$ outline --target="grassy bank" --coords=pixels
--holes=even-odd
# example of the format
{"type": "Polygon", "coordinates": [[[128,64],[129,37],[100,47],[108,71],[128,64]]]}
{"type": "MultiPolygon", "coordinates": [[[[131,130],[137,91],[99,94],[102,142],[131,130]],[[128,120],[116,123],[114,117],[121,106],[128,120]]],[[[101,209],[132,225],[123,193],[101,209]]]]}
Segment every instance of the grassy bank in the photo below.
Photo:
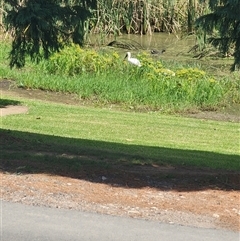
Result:
{"type": "Polygon", "coordinates": [[[236,170],[240,170],[239,161],[239,146],[237,141],[239,136],[237,130],[239,126],[238,123],[221,122],[192,119],[163,115],[156,113],[136,113],[122,112],[104,109],[80,107],[26,100],[2,95],[2,99],[19,101],[29,107],[29,114],[5,116],[1,118],[1,128],[0,132],[1,140],[1,157],[6,160],[10,160],[14,158],[20,160],[28,159],[32,161],[41,159],[44,163],[56,161],[56,169],[59,162],[64,159],[70,165],[81,164],[80,160],[94,165],[95,162],[100,162],[104,165],[109,165],[118,163],[130,165],[139,164],[149,164],[183,166],[208,167],[217,169],[236,170]],[[66,159],[65,155],[72,157],[66,159]]]}
{"type": "Polygon", "coordinates": [[[66,48],[62,51],[53,55],[49,61],[42,61],[39,65],[27,64],[25,68],[20,70],[14,69],[10,70],[8,66],[8,62],[6,58],[9,46],[1,44],[1,48],[4,50],[1,57],[0,72],[0,78],[14,79],[17,85],[24,88],[30,88],[67,93],[73,93],[78,95],[80,99],[86,99],[102,105],[107,104],[117,104],[125,108],[151,110],[160,110],[164,112],[208,110],[215,110],[229,104],[240,102],[238,90],[239,83],[239,79],[217,78],[210,75],[195,66],[186,66],[175,63],[170,64],[159,61],[155,61],[146,53],[142,52],[138,56],[142,64],[141,68],[131,65],[127,61],[123,61],[123,57],[116,52],[106,50],[99,52],[88,49],[82,49],[74,45],[66,48]]]}

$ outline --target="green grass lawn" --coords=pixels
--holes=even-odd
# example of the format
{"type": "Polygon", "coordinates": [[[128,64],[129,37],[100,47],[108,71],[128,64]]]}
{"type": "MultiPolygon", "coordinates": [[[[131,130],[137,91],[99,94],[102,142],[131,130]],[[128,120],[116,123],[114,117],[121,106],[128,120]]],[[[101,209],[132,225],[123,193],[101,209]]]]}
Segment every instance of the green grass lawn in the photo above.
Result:
{"type": "Polygon", "coordinates": [[[122,163],[130,165],[139,164],[150,164],[183,166],[208,167],[216,169],[240,170],[239,159],[239,123],[195,119],[176,116],[164,115],[156,112],[146,113],[127,112],[98,108],[66,105],[33,100],[28,100],[11,97],[2,96],[2,101],[19,101],[30,108],[28,114],[14,115],[1,117],[0,139],[2,148],[2,158],[6,160],[25,159],[32,161],[55,162],[56,166],[60,163],[76,166],[80,163],[96,163],[100,161],[103,165],[122,163]],[[73,157],[64,159],[64,155],[73,157]]]}

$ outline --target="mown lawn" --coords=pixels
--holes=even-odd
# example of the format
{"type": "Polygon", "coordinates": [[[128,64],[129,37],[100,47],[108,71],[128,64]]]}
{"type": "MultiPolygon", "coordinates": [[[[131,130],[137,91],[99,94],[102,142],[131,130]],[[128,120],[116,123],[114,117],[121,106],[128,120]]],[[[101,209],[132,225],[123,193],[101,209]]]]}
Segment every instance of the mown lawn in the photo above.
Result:
{"type": "Polygon", "coordinates": [[[1,101],[12,100],[19,101],[23,104],[28,106],[29,110],[28,114],[16,115],[1,117],[2,156],[9,160],[16,158],[23,159],[27,157],[34,160],[43,156],[36,153],[44,153],[44,160],[56,161],[56,166],[59,159],[56,157],[65,153],[73,156],[77,162],[79,157],[87,156],[96,161],[100,161],[108,160],[108,164],[124,162],[130,165],[135,164],[148,164],[185,166],[208,167],[217,169],[240,170],[239,159],[239,123],[194,119],[162,114],[158,112],[140,113],[119,111],[100,108],[76,106],[72,106],[35,100],[31,100],[21,99],[7,96],[3,96],[1,101]]]}

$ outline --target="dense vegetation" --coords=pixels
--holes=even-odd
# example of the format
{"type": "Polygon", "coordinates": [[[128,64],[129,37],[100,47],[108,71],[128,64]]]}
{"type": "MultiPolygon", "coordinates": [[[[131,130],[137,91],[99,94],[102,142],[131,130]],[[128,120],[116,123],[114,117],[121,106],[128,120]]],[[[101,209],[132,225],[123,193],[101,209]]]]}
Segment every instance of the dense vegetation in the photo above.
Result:
{"type": "Polygon", "coordinates": [[[37,9],[32,9],[41,12],[41,8],[45,9],[47,6],[49,12],[50,11],[55,8],[59,10],[58,4],[64,5],[68,7],[79,6],[85,7],[87,11],[90,10],[92,15],[85,23],[85,28],[95,33],[118,34],[125,32],[130,33],[140,33],[142,34],[163,31],[172,32],[176,33],[182,31],[193,32],[194,22],[197,18],[209,12],[208,0],[204,4],[202,0],[191,0],[187,1],[183,0],[156,0],[152,1],[146,0],[90,0],[86,1],[82,0],[73,0],[69,1],[59,0],[44,1],[32,0],[25,0],[20,2],[11,0],[3,0],[2,3],[3,7],[8,11],[12,7],[15,9],[20,9],[20,7],[28,4],[35,5],[39,5],[37,9]],[[55,6],[51,6],[51,4],[55,4],[55,6]]]}
{"type": "Polygon", "coordinates": [[[204,31],[204,34],[210,36],[205,41],[209,42],[216,47],[218,47],[223,54],[228,54],[232,50],[235,60],[232,66],[232,70],[238,70],[240,67],[240,14],[239,16],[240,8],[240,1],[232,0],[225,1],[221,5],[218,0],[210,0],[210,5],[211,13],[205,15],[200,17],[197,21],[198,27],[204,31]]]}
{"type": "MultiPolygon", "coordinates": [[[[25,58],[29,55],[33,61],[38,61],[42,56],[46,59],[53,53],[59,50],[69,40],[73,41],[74,43],[83,44],[83,24],[90,16],[90,11],[87,4],[83,0],[67,1],[49,0],[27,0],[19,2],[19,1],[6,0],[5,2],[9,5],[9,9],[6,11],[5,22],[9,31],[12,31],[13,35],[12,44],[12,49],[10,53],[10,67],[17,66],[19,69],[25,65],[25,58]]],[[[94,6],[96,1],[88,0],[89,7],[94,6]]]]}
{"type": "Polygon", "coordinates": [[[97,3],[97,10],[92,12],[94,17],[88,20],[91,30],[96,33],[104,32],[108,34],[112,33],[117,34],[124,32],[131,33],[150,34],[154,32],[167,32],[171,33],[188,32],[193,32],[194,22],[197,17],[207,13],[209,9],[207,4],[203,4],[201,1],[195,0],[186,1],[182,0],[177,1],[173,0],[157,0],[151,1],[145,0],[141,1],[137,0],[129,1],[115,0],[111,1],[107,0],[99,0],[97,3]]]}
{"type": "MultiPolygon", "coordinates": [[[[123,56],[118,53],[111,50],[106,50],[97,51],[90,49],[83,49],[76,45],[71,45],[66,47],[61,51],[51,56],[49,60],[41,61],[38,65],[32,64],[28,64],[23,70],[9,69],[7,63],[6,54],[4,59],[1,60],[0,71],[0,77],[15,79],[18,86],[26,88],[30,88],[77,94],[83,100],[87,100],[96,104],[105,105],[117,104],[125,108],[148,110],[160,110],[164,112],[168,112],[203,109],[206,110],[214,110],[220,107],[233,103],[240,103],[238,92],[239,78],[234,79],[224,78],[217,78],[208,74],[202,70],[193,65],[181,65],[173,62],[170,69],[166,68],[167,63],[160,61],[156,61],[147,53],[143,52],[137,56],[143,65],[139,68],[123,60],[123,56]]],[[[7,52],[7,48],[10,49],[10,45],[3,47],[7,52]]]]}

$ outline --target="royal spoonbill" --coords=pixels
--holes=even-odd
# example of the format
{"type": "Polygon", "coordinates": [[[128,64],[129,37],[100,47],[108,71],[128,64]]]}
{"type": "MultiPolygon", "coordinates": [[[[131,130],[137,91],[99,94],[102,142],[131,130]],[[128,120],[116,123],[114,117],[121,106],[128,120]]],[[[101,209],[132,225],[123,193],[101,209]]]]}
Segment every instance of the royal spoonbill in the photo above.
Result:
{"type": "Polygon", "coordinates": [[[128,62],[130,62],[130,63],[139,67],[141,66],[141,65],[140,61],[136,58],[131,58],[131,53],[129,52],[128,51],[124,59],[127,58],[128,62]]]}

